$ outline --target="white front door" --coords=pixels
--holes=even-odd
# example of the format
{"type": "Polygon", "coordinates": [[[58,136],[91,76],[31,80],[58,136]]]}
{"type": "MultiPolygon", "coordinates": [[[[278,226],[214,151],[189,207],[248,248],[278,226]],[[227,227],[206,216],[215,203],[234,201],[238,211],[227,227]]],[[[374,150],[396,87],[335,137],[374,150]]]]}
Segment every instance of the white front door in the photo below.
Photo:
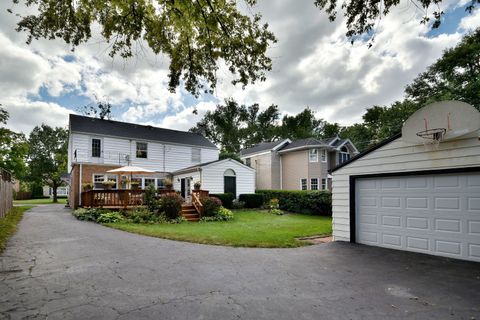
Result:
{"type": "Polygon", "coordinates": [[[356,180],[355,214],[356,234],[356,242],[370,245],[425,253],[474,261],[480,261],[480,172],[464,174],[445,174],[379,178],[360,178],[356,180]]]}

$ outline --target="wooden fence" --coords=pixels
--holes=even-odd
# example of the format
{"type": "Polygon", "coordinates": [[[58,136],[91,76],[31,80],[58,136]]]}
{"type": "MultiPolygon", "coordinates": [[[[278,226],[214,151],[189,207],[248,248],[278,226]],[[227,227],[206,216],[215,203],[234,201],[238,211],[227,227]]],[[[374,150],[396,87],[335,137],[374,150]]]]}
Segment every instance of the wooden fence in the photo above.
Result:
{"type": "Polygon", "coordinates": [[[6,170],[0,169],[0,218],[3,218],[12,207],[13,205],[13,188],[12,177],[10,173],[6,170]]]}

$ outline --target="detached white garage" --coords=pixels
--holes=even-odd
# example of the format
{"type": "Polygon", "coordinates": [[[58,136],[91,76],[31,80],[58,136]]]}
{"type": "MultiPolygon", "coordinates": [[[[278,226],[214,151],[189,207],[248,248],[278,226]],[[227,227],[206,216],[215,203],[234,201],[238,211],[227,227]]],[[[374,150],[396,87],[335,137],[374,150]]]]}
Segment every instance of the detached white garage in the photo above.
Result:
{"type": "Polygon", "coordinates": [[[336,168],[332,171],[333,181],[333,235],[335,241],[346,241],[401,250],[411,251],[480,262],[480,142],[479,138],[480,114],[476,109],[463,103],[450,101],[434,104],[421,109],[406,121],[402,133],[386,141],[336,168]],[[428,135],[424,145],[422,134],[428,135]],[[466,116],[472,121],[465,121],[466,116]]]}

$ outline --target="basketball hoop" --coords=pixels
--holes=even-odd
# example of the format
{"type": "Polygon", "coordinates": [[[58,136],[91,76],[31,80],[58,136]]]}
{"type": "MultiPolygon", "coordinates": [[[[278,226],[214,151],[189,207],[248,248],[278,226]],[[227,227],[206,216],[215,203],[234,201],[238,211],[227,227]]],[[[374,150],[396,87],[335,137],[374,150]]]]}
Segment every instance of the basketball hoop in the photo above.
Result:
{"type": "Polygon", "coordinates": [[[438,146],[443,139],[444,136],[446,132],[446,128],[435,128],[433,129],[429,129],[417,132],[416,135],[421,138],[424,139],[424,144],[425,146],[429,145],[433,145],[436,149],[438,146]]]}

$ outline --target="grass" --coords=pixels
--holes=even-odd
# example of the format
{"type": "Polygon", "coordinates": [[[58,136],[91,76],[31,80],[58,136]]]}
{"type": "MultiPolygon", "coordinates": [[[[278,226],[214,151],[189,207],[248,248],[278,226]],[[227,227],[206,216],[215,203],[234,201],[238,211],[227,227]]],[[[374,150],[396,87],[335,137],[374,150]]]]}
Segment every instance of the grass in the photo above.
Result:
{"type": "MultiPolygon", "coordinates": [[[[16,200],[13,202],[15,206],[16,205],[27,205],[31,204],[35,205],[42,204],[53,204],[53,203],[52,199],[48,198],[41,198],[43,199],[38,199],[20,200],[16,200]]],[[[66,204],[66,198],[59,198],[58,200],[58,204],[66,204]]]]}
{"type": "Polygon", "coordinates": [[[319,235],[329,235],[332,231],[331,217],[294,214],[287,214],[280,216],[271,214],[266,211],[252,210],[239,210],[234,212],[235,216],[233,220],[226,222],[191,223],[173,224],[146,224],[120,223],[111,223],[106,225],[113,228],[129,232],[161,238],[207,244],[241,247],[255,247],[276,248],[297,247],[309,244],[305,242],[296,240],[296,237],[319,235]]]}
{"type": "Polygon", "coordinates": [[[34,206],[23,206],[21,207],[13,207],[9,212],[4,218],[0,218],[0,253],[2,253],[6,246],[8,240],[16,231],[17,225],[22,218],[24,212],[34,206]]]}

